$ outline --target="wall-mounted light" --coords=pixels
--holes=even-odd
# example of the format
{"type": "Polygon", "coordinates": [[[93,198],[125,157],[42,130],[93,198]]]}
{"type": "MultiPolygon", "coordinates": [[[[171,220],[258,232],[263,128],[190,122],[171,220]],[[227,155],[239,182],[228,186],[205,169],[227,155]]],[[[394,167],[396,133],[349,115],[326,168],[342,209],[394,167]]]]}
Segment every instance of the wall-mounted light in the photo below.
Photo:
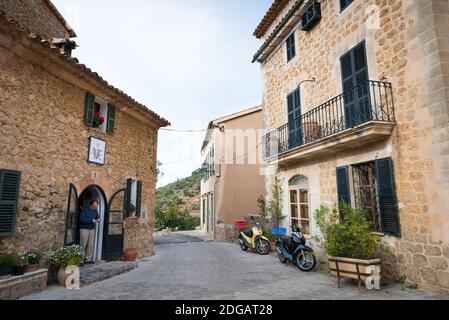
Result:
{"type": "Polygon", "coordinates": [[[314,77],[310,78],[312,79],[308,79],[301,81],[298,85],[298,90],[302,84],[306,82],[310,82],[314,83],[316,80],[316,78],[314,77]]]}
{"type": "Polygon", "coordinates": [[[224,132],[225,129],[224,126],[220,126],[215,124],[214,123],[213,128],[218,128],[220,132],[224,132]]]}

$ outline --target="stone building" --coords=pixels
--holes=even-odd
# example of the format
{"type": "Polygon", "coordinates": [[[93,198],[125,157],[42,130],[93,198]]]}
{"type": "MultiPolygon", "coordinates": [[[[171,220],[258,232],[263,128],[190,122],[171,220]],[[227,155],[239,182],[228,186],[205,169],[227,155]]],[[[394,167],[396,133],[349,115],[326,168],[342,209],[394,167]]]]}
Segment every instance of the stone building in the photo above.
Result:
{"type": "Polygon", "coordinates": [[[281,178],[285,196],[283,205],[286,216],[285,226],[300,224],[309,236],[317,233],[313,220],[313,212],[322,204],[331,205],[343,201],[365,208],[374,232],[380,234],[395,254],[384,261],[384,271],[393,276],[406,275],[409,281],[427,289],[449,293],[449,135],[449,0],[323,0],[319,1],[275,0],[253,34],[261,40],[261,46],[253,58],[262,66],[264,89],[263,104],[264,122],[267,133],[265,137],[265,157],[271,173],[266,180],[268,189],[275,176],[281,178]]]}
{"type": "Polygon", "coordinates": [[[205,163],[206,174],[201,183],[201,213],[200,217],[202,229],[211,234],[218,240],[224,240],[233,235],[232,226],[235,221],[244,220],[245,215],[259,212],[257,199],[264,194],[264,176],[261,170],[262,166],[260,136],[263,128],[262,109],[258,106],[216,119],[209,123],[207,133],[204,139],[201,152],[206,156],[205,163]]]}
{"type": "Polygon", "coordinates": [[[72,39],[76,35],[49,0],[5,0],[0,3],[0,125],[0,252],[18,253],[33,250],[51,251],[78,241],[78,212],[91,199],[99,199],[99,211],[102,219],[97,228],[95,244],[95,259],[112,260],[121,257],[124,249],[131,247],[138,249],[141,256],[152,255],[156,174],[156,157],[158,128],[168,126],[168,122],[118,89],[110,85],[96,73],[71,56],[71,51],[76,45],[72,39]]]}

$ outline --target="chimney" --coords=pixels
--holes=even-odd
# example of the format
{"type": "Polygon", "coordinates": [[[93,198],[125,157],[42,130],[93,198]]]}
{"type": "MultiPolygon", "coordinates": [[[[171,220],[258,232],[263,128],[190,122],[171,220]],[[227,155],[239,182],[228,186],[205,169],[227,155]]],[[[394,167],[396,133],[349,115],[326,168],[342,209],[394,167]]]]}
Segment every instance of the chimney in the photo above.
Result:
{"type": "Polygon", "coordinates": [[[78,46],[75,41],[69,39],[61,38],[54,38],[52,43],[55,46],[59,49],[61,54],[64,54],[68,56],[72,56],[72,50],[74,50],[78,46]]]}

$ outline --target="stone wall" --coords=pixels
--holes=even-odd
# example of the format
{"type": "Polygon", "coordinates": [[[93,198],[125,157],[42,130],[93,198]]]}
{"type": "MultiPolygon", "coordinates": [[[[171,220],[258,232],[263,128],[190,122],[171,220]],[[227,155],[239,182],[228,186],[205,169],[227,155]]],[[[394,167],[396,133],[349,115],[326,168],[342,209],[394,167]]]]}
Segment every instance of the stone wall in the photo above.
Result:
{"type": "MultiPolygon", "coordinates": [[[[125,247],[138,247],[141,256],[151,255],[153,246],[152,233],[154,222],[155,174],[157,139],[157,129],[137,119],[122,111],[122,106],[117,103],[116,128],[114,133],[103,133],[84,124],[85,90],[67,82],[47,71],[40,64],[28,62],[14,54],[5,47],[0,45],[0,97],[0,148],[2,152],[0,158],[0,168],[18,170],[22,172],[16,231],[12,237],[0,237],[0,251],[18,252],[32,249],[46,251],[58,249],[63,245],[68,192],[70,182],[75,185],[79,194],[89,185],[96,185],[103,189],[108,199],[116,191],[125,187],[127,177],[143,181],[142,204],[143,218],[128,218],[125,222],[125,247]],[[106,162],[104,166],[87,163],[88,139],[91,135],[105,140],[107,144],[106,162]]],[[[114,100],[104,96],[100,97],[114,104],[114,100]]],[[[99,96],[102,89],[97,89],[99,96]]]]}
{"type": "Polygon", "coordinates": [[[238,238],[238,230],[236,230],[233,224],[218,223],[216,226],[215,231],[215,241],[222,242],[232,242],[237,240],[238,238]]]}
{"type": "Polygon", "coordinates": [[[416,0],[356,0],[340,14],[338,0],[321,0],[322,19],[309,33],[296,29],[296,57],[286,64],[285,42],[263,63],[264,89],[264,122],[269,131],[287,123],[287,107],[286,96],[304,79],[317,78],[316,83],[305,83],[301,89],[301,104],[303,113],[321,104],[342,92],[339,60],[342,55],[364,39],[366,44],[369,75],[371,80],[379,80],[385,77],[392,84],[397,124],[391,137],[381,142],[346,152],[340,152],[326,158],[313,159],[280,169],[278,175],[287,179],[293,174],[307,171],[309,166],[320,168],[309,179],[319,179],[319,202],[326,202],[336,198],[335,167],[376,159],[382,156],[391,156],[394,162],[397,194],[399,202],[402,237],[384,237],[396,254],[386,260],[385,269],[395,276],[405,274],[410,282],[417,282],[423,288],[449,293],[449,224],[449,214],[446,209],[449,205],[449,67],[449,39],[446,34],[449,29],[449,2],[445,0],[422,1],[416,0]],[[367,5],[378,5],[381,29],[370,29],[366,22],[368,17],[365,12],[367,5]]]}
{"type": "Polygon", "coordinates": [[[28,29],[32,33],[43,37],[48,40],[51,40],[55,38],[62,38],[66,39],[71,38],[70,32],[60,19],[57,16],[48,3],[48,1],[42,0],[2,0],[0,3],[0,11],[4,11],[9,17],[20,22],[21,26],[28,29]]]}
{"type": "Polygon", "coordinates": [[[40,292],[46,290],[47,286],[47,269],[41,269],[36,271],[32,272],[19,276],[12,276],[8,279],[0,280],[0,300],[15,300],[25,296],[40,292]]]}

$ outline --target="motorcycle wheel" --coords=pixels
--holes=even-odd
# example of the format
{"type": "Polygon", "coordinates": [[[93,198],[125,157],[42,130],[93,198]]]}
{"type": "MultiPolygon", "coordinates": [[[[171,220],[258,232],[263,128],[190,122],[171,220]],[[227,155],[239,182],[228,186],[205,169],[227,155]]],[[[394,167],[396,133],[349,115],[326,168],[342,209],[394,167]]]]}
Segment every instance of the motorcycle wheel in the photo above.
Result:
{"type": "Polygon", "coordinates": [[[258,239],[256,243],[256,249],[257,253],[261,255],[265,255],[269,253],[270,251],[270,245],[268,241],[263,239],[258,239]]]}
{"type": "Polygon", "coordinates": [[[239,239],[239,243],[240,247],[243,251],[245,251],[249,248],[245,245],[244,241],[240,235],[239,239]]]}
{"type": "Polygon", "coordinates": [[[282,264],[284,264],[288,261],[287,260],[282,254],[278,253],[278,258],[282,264]]]}
{"type": "Polygon", "coordinates": [[[309,250],[303,250],[302,253],[298,254],[296,261],[297,265],[301,271],[308,272],[314,269],[314,268],[316,264],[316,258],[313,252],[309,250]]]}

